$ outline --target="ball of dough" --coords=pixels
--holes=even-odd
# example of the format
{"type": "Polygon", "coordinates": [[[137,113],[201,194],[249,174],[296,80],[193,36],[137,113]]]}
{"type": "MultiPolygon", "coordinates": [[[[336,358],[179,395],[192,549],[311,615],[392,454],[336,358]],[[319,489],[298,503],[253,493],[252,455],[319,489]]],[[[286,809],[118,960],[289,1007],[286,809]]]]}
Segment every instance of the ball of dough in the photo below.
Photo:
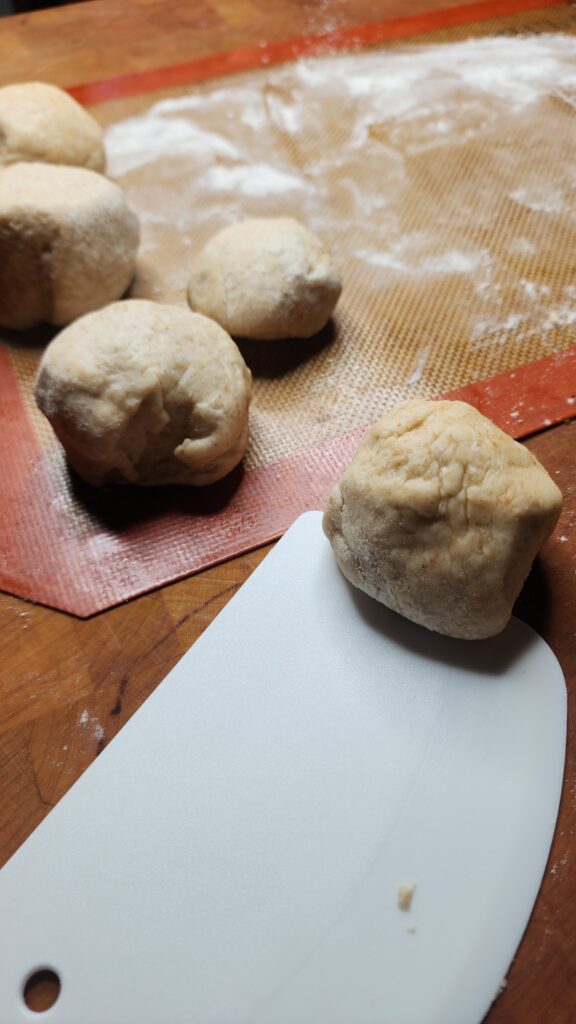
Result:
{"type": "Polygon", "coordinates": [[[133,278],[140,233],[138,220],[118,187],[102,176],[86,169],[35,163],[22,163],[0,169],[0,325],[15,328],[28,328],[42,321],[63,325],[122,296],[133,278]]]}
{"type": "Polygon", "coordinates": [[[40,82],[27,82],[0,87],[0,166],[24,161],[83,166],[99,172],[104,172],[106,163],[102,129],[96,120],[67,93],[55,86],[40,82]]]}
{"type": "Polygon", "coordinates": [[[192,308],[214,319],[232,335],[251,338],[272,340],[293,337],[308,338],[324,327],[331,315],[341,293],[341,281],[331,259],[319,240],[298,222],[289,218],[247,220],[225,228],[210,239],[195,260],[188,290],[189,301],[192,308]]]}
{"type": "Polygon", "coordinates": [[[562,494],[535,457],[473,408],[462,402],[408,401],[382,417],[366,435],[347,470],[328,498],[323,524],[341,570],[351,583],[397,612],[430,629],[453,637],[480,638],[499,633],[508,622],[514,603],[539,548],[554,527],[561,507],[562,494]]]}
{"type": "Polygon", "coordinates": [[[35,393],[37,404],[50,421],[72,464],[82,478],[96,486],[111,482],[139,484],[209,484],[222,478],[241,460],[248,440],[248,408],[251,395],[251,376],[234,342],[215,322],[184,309],[142,300],[126,300],[85,316],[63,331],[48,345],[40,364],[35,393]]]}

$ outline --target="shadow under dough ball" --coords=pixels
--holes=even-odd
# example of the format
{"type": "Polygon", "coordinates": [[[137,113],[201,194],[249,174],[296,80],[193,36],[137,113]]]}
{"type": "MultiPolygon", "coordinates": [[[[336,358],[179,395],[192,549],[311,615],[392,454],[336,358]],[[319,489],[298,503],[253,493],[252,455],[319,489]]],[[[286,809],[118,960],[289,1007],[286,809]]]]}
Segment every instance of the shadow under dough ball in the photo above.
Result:
{"type": "Polygon", "coordinates": [[[142,485],[175,484],[207,485],[223,478],[241,461],[248,441],[248,410],[251,394],[251,376],[234,342],[214,321],[185,309],[143,300],[125,300],[81,318],[54,338],[47,348],[40,363],[35,392],[36,402],[52,425],[74,469],[89,484],[125,483],[142,485]]]}
{"type": "Polygon", "coordinates": [[[341,570],[350,582],[393,610],[430,629],[454,637],[477,639],[497,634],[507,625],[513,605],[538,550],[555,525],[563,497],[550,476],[529,450],[520,445],[472,407],[461,401],[407,401],[383,416],[366,435],[346,471],[330,495],[322,522],[341,570]]]}
{"type": "Polygon", "coordinates": [[[105,172],[106,161],[102,129],[96,120],[66,92],[51,84],[40,82],[25,82],[0,87],[0,167],[17,162],[42,162],[84,167],[99,172],[105,172]]]}
{"type": "Polygon", "coordinates": [[[0,169],[0,326],[25,329],[44,321],[61,326],[88,312],[114,301],[123,295],[133,278],[140,235],[139,222],[119,187],[101,175],[83,168],[36,163],[20,163],[0,169]]]}
{"type": "Polygon", "coordinates": [[[265,340],[311,337],[325,326],[334,310],[342,289],[341,280],[331,258],[317,237],[292,218],[263,218],[246,220],[225,228],[212,237],[197,256],[193,264],[188,290],[188,298],[192,308],[214,319],[233,336],[265,340]]]}

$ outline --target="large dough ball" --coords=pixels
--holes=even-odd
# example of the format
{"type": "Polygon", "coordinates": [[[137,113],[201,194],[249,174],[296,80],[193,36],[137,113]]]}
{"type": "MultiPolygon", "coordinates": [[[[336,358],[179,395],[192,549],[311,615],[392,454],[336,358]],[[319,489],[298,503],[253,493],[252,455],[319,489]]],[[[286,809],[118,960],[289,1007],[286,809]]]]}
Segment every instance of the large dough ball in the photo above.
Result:
{"type": "Polygon", "coordinates": [[[215,319],[232,335],[257,339],[278,339],[311,336],[325,326],[338,300],[342,287],[340,278],[329,256],[318,239],[294,219],[287,218],[247,220],[225,228],[210,239],[195,260],[188,290],[189,301],[192,308],[215,319]]]}
{"type": "Polygon", "coordinates": [[[0,169],[0,326],[25,329],[45,320],[59,326],[121,297],[132,280],[139,241],[139,222],[118,187],[99,174],[85,169],[25,162],[0,169]]]}
{"type": "Polygon", "coordinates": [[[60,333],[48,346],[40,364],[35,393],[37,404],[49,419],[74,468],[89,484],[100,485],[110,482],[141,484],[209,484],[223,477],[241,460],[248,440],[248,409],[251,393],[251,376],[233,340],[213,321],[184,309],[142,300],[127,300],[86,316],[60,333]]]}
{"type": "Polygon", "coordinates": [[[561,507],[562,494],[535,457],[473,408],[462,402],[408,401],[382,417],[367,434],[343,476],[330,495],[324,517],[324,527],[342,572],[353,584],[402,615],[437,632],[456,637],[483,638],[500,632],[508,622],[514,603],[539,548],[554,527],[561,507]]]}
{"type": "Polygon", "coordinates": [[[0,166],[23,161],[83,166],[101,173],[105,170],[106,162],[102,129],[96,120],[67,93],[55,86],[40,82],[29,82],[10,85],[0,88],[0,166]]]}

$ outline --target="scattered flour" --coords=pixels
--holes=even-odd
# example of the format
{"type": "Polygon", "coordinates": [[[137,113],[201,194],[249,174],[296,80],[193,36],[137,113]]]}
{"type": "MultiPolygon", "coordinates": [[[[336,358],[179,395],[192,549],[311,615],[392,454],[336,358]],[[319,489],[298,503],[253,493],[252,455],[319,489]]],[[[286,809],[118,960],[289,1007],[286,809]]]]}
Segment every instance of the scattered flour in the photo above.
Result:
{"type": "Polygon", "coordinates": [[[157,116],[155,107],[147,114],[129,119],[112,126],[107,132],[106,141],[110,151],[114,153],[114,176],[121,176],[145,164],[164,159],[168,152],[172,158],[184,156],[205,161],[223,157],[234,160],[239,158],[238,150],[222,136],[199,128],[192,120],[176,117],[166,118],[157,116]]]}
{"type": "Polygon", "coordinates": [[[96,715],[90,715],[88,708],[82,711],[78,720],[78,725],[84,728],[90,728],[93,738],[99,742],[105,737],[106,733],[105,727],[100,722],[96,715]]]}
{"type": "Polygon", "coordinates": [[[416,886],[415,884],[402,884],[398,886],[397,895],[397,905],[399,909],[405,912],[409,911],[411,908],[416,886]]]}
{"type": "Polygon", "coordinates": [[[420,350],[414,370],[408,378],[406,383],[409,385],[419,382],[426,367],[430,353],[430,346],[426,345],[420,350]]]}
{"type": "Polygon", "coordinates": [[[209,188],[218,191],[240,192],[253,196],[266,196],[277,194],[282,196],[290,190],[301,190],[305,188],[304,184],[298,177],[286,173],[266,164],[255,164],[248,167],[229,167],[215,166],[208,171],[206,177],[206,182],[209,188]]]}

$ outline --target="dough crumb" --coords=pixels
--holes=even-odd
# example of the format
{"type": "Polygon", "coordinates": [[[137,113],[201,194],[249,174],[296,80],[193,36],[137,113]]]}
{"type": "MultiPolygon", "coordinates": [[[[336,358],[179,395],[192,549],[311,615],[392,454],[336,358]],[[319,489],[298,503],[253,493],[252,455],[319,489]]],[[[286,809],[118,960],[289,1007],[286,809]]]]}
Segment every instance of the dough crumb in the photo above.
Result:
{"type": "Polygon", "coordinates": [[[415,884],[403,884],[398,887],[397,894],[397,904],[399,909],[405,912],[410,911],[414,894],[417,885],[415,884]]]}

